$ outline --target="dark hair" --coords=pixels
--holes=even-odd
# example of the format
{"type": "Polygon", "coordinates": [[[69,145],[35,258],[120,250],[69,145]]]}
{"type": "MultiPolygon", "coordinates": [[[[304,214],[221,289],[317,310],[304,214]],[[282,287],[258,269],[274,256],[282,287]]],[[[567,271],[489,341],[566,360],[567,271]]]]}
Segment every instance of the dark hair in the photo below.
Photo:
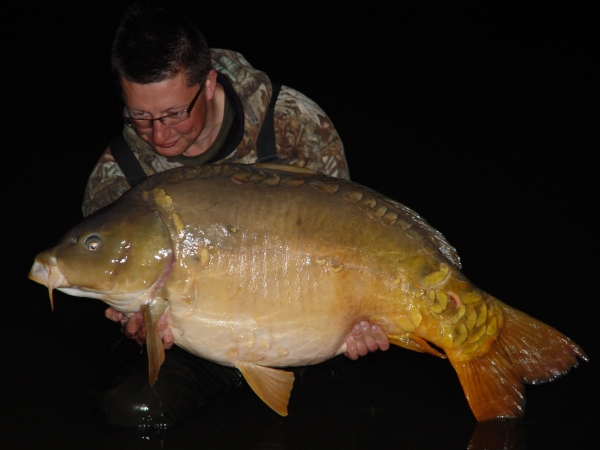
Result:
{"type": "Polygon", "coordinates": [[[212,67],[209,49],[204,37],[190,22],[163,9],[143,9],[134,5],[125,13],[117,30],[113,44],[111,58],[112,69],[120,84],[121,78],[140,84],[160,82],[174,77],[183,71],[186,75],[188,86],[203,83],[212,67]]]}

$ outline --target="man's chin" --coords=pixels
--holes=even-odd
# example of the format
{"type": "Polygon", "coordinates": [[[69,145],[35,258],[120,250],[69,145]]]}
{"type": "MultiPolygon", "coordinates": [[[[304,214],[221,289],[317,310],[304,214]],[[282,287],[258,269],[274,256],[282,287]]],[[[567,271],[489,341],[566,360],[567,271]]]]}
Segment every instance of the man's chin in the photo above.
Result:
{"type": "Polygon", "coordinates": [[[171,147],[165,147],[154,144],[153,143],[152,147],[156,153],[164,157],[173,157],[181,155],[186,149],[181,146],[179,142],[171,147]]]}

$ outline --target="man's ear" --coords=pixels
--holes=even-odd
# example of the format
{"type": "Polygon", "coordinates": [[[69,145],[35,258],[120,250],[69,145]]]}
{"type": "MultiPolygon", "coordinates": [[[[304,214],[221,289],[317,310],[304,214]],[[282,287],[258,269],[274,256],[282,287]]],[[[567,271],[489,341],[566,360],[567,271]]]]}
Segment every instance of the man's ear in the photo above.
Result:
{"type": "Polygon", "coordinates": [[[216,91],[217,81],[217,70],[211,69],[207,76],[204,89],[205,89],[207,101],[211,101],[214,96],[216,91]]]}

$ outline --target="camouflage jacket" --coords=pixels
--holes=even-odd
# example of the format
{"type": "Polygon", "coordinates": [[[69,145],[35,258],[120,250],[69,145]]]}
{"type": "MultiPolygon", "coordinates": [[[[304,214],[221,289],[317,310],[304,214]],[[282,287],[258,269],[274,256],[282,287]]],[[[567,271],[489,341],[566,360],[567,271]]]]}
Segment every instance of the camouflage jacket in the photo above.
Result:
{"type": "MultiPolygon", "coordinates": [[[[275,140],[280,163],[300,166],[341,178],[349,179],[349,175],[342,142],[331,121],[317,104],[302,94],[286,86],[282,86],[275,107],[275,140]]],[[[231,151],[225,154],[221,150],[210,163],[239,163],[250,164],[256,161],[256,141],[270,101],[271,91],[271,82],[265,73],[255,69],[239,54],[230,50],[212,49],[212,62],[220,77],[230,88],[223,87],[237,115],[241,115],[237,135],[242,136],[232,143],[231,151]]],[[[111,203],[131,188],[107,147],[94,168],[88,180],[82,209],[85,216],[111,203]]],[[[125,126],[123,132],[126,141],[131,148],[146,174],[149,175],[183,165],[156,154],[151,146],[139,138],[132,128],[125,126]]],[[[232,126],[230,135],[237,132],[232,126]]]]}

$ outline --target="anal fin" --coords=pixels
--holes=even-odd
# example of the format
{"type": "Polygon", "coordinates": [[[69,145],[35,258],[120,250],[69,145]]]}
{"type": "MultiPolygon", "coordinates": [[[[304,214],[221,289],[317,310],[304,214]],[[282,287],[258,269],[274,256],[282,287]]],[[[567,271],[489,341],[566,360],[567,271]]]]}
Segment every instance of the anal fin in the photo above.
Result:
{"type": "Polygon", "coordinates": [[[409,333],[401,335],[389,334],[387,336],[391,344],[399,346],[409,350],[430,354],[441,358],[446,360],[446,356],[430,346],[428,342],[416,335],[409,333]]]}
{"type": "Polygon", "coordinates": [[[148,357],[149,371],[149,380],[151,387],[156,382],[160,368],[165,358],[165,353],[164,346],[157,330],[157,324],[159,316],[154,318],[151,309],[150,305],[142,305],[141,310],[144,320],[144,325],[146,329],[146,344],[148,357]]]}
{"type": "Polygon", "coordinates": [[[283,416],[288,416],[287,407],[294,380],[294,374],[291,372],[258,365],[246,362],[241,362],[236,365],[254,392],[270,407],[279,414],[283,416]]]}

